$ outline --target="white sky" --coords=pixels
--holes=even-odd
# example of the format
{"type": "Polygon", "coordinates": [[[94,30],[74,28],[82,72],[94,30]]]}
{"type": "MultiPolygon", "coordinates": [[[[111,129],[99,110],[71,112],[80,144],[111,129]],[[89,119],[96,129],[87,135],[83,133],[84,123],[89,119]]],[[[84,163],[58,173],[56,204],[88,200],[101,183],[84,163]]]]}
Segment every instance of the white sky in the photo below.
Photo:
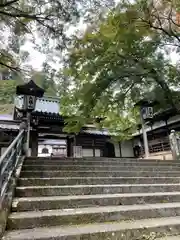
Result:
{"type": "MultiPolygon", "coordinates": [[[[21,48],[24,50],[28,51],[30,54],[29,60],[30,59],[28,62],[33,68],[37,70],[41,70],[43,62],[45,62],[46,58],[46,55],[39,52],[35,49],[33,48],[33,44],[30,43],[32,42],[26,42],[26,44],[21,48]]],[[[176,64],[179,59],[180,61],[180,57],[179,53],[173,52],[170,54],[170,58],[173,64],[176,64]]],[[[60,67],[58,65],[54,66],[56,68],[60,67]]]]}
{"type": "MultiPolygon", "coordinates": [[[[23,50],[28,51],[30,55],[29,54],[29,59],[28,63],[35,69],[37,70],[41,70],[43,62],[47,61],[46,60],[46,55],[41,53],[37,50],[34,48],[33,43],[32,43],[29,41],[27,41],[25,45],[22,48],[23,50]]],[[[79,26],[73,27],[71,27],[67,32],[68,35],[71,35],[76,29],[85,30],[85,29],[87,25],[83,23],[83,18],[78,25],[79,26]]],[[[167,57],[168,59],[169,57],[173,64],[176,64],[179,59],[180,61],[180,54],[174,51],[167,57]]],[[[53,67],[57,69],[60,68],[59,63],[55,64],[55,66],[53,62],[53,67]]],[[[115,0],[116,4],[121,0],[115,0]]],[[[134,0],[129,0],[132,1],[134,0]]],[[[38,37],[37,39],[39,39],[38,37]]]]}
{"type": "MultiPolygon", "coordinates": [[[[41,53],[37,50],[35,48],[32,42],[31,41],[27,41],[23,47],[21,47],[22,50],[27,51],[28,51],[30,55],[29,54],[29,58],[30,60],[28,62],[33,68],[37,70],[41,70],[43,62],[46,60],[46,55],[41,53]]],[[[86,29],[87,25],[83,23],[83,21],[82,19],[76,27],[73,26],[71,27],[70,28],[66,33],[68,37],[69,36],[73,34],[77,29],[84,31],[86,29]]],[[[57,65],[53,66],[53,67],[58,69],[59,68],[59,64],[57,62],[57,65]]],[[[37,39],[39,39],[38,37],[37,35],[37,39]]],[[[52,64],[54,65],[54,63],[52,64]]]]}
{"type": "Polygon", "coordinates": [[[30,56],[29,54],[29,58],[30,60],[28,62],[33,68],[37,70],[41,70],[43,62],[45,61],[46,57],[45,55],[39,52],[35,49],[34,48],[32,43],[28,41],[27,41],[23,47],[22,46],[22,50],[29,52],[30,56]]]}
{"type": "Polygon", "coordinates": [[[176,64],[179,59],[180,61],[180,57],[179,53],[173,52],[170,54],[170,58],[173,64],[176,64]]]}

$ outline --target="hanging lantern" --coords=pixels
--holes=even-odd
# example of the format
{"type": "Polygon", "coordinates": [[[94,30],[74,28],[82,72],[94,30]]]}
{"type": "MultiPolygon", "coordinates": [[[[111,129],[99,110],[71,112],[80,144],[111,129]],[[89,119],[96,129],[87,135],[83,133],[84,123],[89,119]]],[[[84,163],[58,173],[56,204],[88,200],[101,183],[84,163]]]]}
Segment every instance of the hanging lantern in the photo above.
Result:
{"type": "Polygon", "coordinates": [[[153,118],[153,107],[151,106],[144,106],[146,107],[142,107],[141,111],[141,115],[144,120],[151,119],[153,118]]]}
{"type": "Polygon", "coordinates": [[[42,97],[44,93],[44,89],[41,88],[34,83],[35,82],[31,80],[31,81],[23,85],[18,85],[16,89],[16,93],[19,98],[18,97],[19,101],[21,98],[21,101],[19,105],[21,105],[22,110],[31,112],[32,111],[35,109],[36,101],[37,97],[42,97]]]}

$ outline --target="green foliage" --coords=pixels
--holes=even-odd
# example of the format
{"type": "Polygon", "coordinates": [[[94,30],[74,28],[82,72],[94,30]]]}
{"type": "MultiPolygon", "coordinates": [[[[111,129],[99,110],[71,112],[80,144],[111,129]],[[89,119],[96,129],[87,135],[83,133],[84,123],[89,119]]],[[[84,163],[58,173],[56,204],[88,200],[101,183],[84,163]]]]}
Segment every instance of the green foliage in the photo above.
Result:
{"type": "Polygon", "coordinates": [[[14,106],[13,104],[0,104],[0,114],[13,114],[14,106]]]}
{"type": "MultiPolygon", "coordinates": [[[[3,79],[8,79],[10,80],[0,80],[0,113],[12,113],[13,106],[16,89],[16,85],[23,84],[24,82],[20,73],[14,72],[9,72],[9,69],[6,68],[1,70],[1,74],[3,79]],[[14,80],[11,80],[12,76],[14,80]]],[[[36,83],[36,84],[45,89],[45,95],[50,96],[56,96],[57,92],[56,85],[53,79],[48,79],[48,73],[33,71],[31,74],[32,78],[36,83]]]]}
{"type": "Polygon", "coordinates": [[[0,49],[0,65],[5,66],[13,70],[19,70],[20,65],[19,56],[20,46],[25,42],[26,38],[31,39],[33,43],[36,43],[37,49],[44,53],[50,53],[64,49],[69,42],[66,32],[70,25],[76,25],[81,17],[79,16],[84,16],[86,21],[96,14],[94,13],[100,12],[104,9],[113,6],[113,1],[101,0],[102,1],[92,0],[85,1],[83,0],[70,0],[66,1],[54,0],[30,0],[32,1],[24,0],[4,0],[0,2],[0,18],[1,28],[0,32],[1,38],[0,42],[2,47],[0,49]],[[4,30],[9,35],[7,40],[7,34],[4,34],[4,30]],[[36,41],[36,38],[40,39],[42,41],[36,41]]]}
{"type": "Polygon", "coordinates": [[[57,92],[58,92],[56,84],[54,80],[54,76],[51,74],[49,69],[46,71],[44,71],[44,69],[41,71],[33,71],[31,77],[38,86],[42,87],[45,91],[45,95],[50,96],[57,96],[57,92]]]}
{"type": "Polygon", "coordinates": [[[15,94],[17,83],[17,81],[13,80],[1,80],[0,83],[0,104],[12,104],[14,101],[15,94]]]}
{"type": "MultiPolygon", "coordinates": [[[[83,115],[83,124],[93,118],[102,116],[105,120],[101,123],[101,127],[106,127],[112,131],[116,131],[121,138],[129,137],[139,122],[138,112],[133,105],[143,97],[155,98],[165,105],[179,108],[179,100],[172,90],[172,88],[177,88],[179,85],[180,70],[171,64],[165,57],[161,49],[168,41],[172,43],[174,36],[166,35],[166,40],[164,37],[164,31],[157,28],[148,22],[147,15],[152,8],[146,4],[148,1],[138,1],[131,3],[124,1],[114,9],[108,13],[107,17],[98,23],[88,28],[84,35],[74,40],[73,48],[70,49],[69,66],[65,71],[73,81],[72,88],[69,93],[68,97],[63,98],[65,106],[62,110],[70,115],[73,107],[76,116],[79,116],[79,121],[76,125],[73,121],[69,122],[66,128],[77,125],[77,130],[80,128],[79,124],[83,115]]],[[[155,21],[151,19],[153,24],[155,21]]]]}
{"type": "Polygon", "coordinates": [[[0,83],[0,113],[3,114],[12,114],[13,110],[14,98],[15,96],[16,86],[21,83],[21,81],[11,80],[1,80],[0,83]]]}

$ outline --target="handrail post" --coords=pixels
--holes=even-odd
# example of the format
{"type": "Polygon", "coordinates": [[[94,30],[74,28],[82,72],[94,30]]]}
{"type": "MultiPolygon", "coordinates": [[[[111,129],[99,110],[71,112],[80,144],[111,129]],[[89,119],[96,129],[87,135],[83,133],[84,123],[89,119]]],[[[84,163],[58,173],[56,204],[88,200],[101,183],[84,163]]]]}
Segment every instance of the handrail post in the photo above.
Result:
{"type": "Polygon", "coordinates": [[[30,121],[31,113],[29,112],[27,112],[27,133],[26,146],[27,150],[26,148],[27,152],[27,157],[31,156],[30,155],[30,147],[29,149],[30,143],[30,121]]]}
{"type": "Polygon", "coordinates": [[[15,169],[22,154],[23,142],[24,132],[26,131],[22,130],[21,129],[18,135],[13,141],[0,158],[0,201],[2,202],[8,188],[9,182],[12,177],[13,177],[13,173],[15,169]]]}

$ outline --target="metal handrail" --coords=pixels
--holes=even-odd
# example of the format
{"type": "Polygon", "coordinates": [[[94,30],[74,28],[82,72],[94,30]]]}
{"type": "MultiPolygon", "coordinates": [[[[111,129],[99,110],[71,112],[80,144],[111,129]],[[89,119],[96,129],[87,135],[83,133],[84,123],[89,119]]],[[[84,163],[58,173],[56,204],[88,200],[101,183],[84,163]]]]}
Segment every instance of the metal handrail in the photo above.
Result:
{"type": "Polygon", "coordinates": [[[10,181],[14,176],[13,175],[17,167],[22,156],[24,134],[24,130],[21,130],[14,140],[13,141],[0,158],[0,201],[2,202],[8,190],[9,185],[10,181]]]}

